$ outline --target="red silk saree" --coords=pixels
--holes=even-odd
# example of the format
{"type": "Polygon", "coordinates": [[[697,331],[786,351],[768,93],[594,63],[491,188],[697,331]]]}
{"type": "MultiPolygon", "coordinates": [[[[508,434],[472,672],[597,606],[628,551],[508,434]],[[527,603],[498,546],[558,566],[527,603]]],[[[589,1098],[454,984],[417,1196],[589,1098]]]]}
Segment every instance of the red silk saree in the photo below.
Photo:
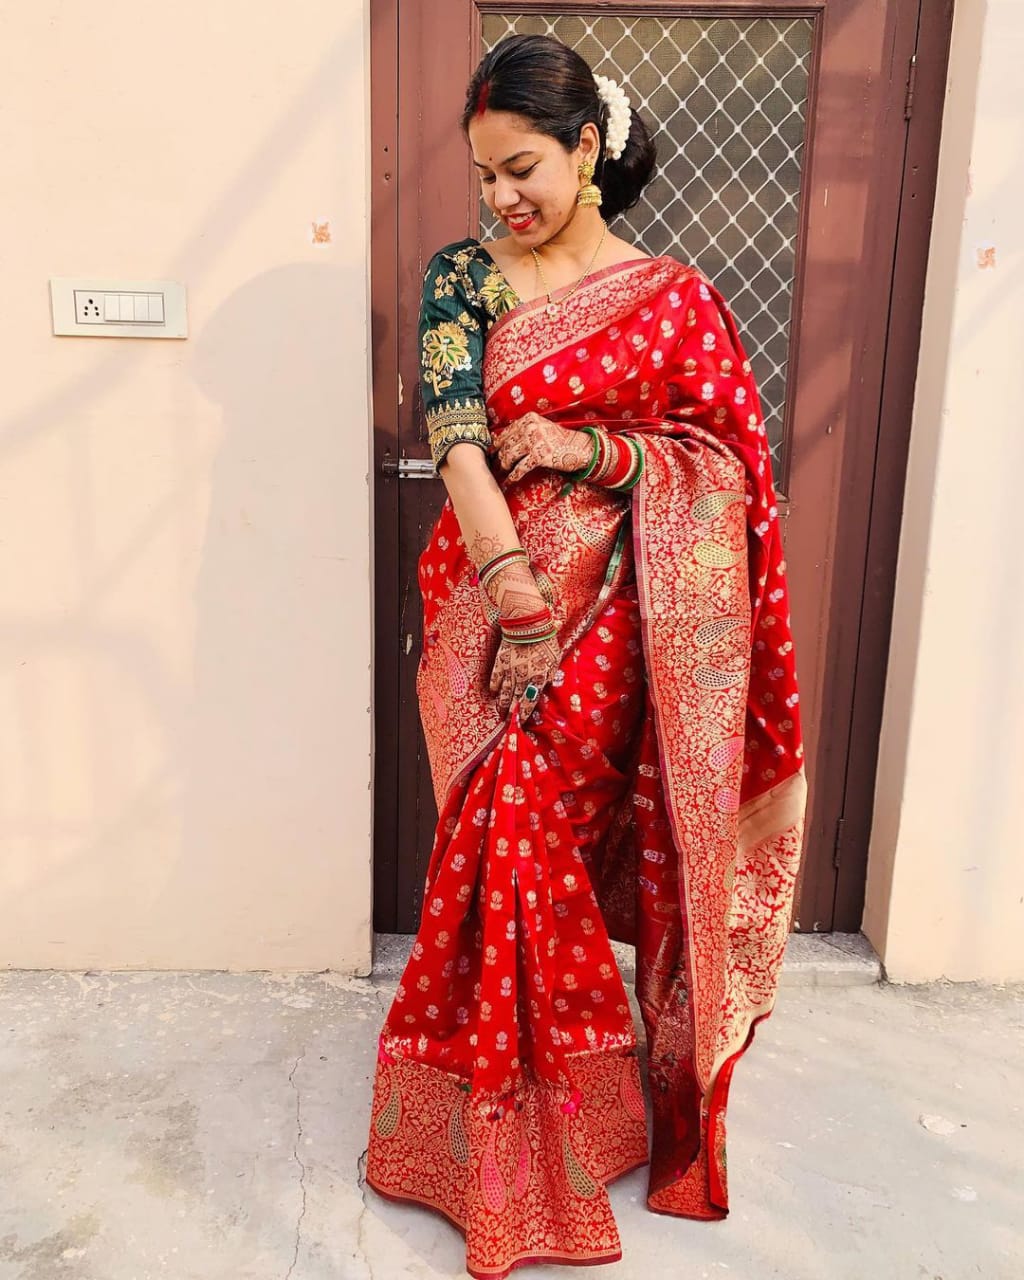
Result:
{"type": "Polygon", "coordinates": [[[526,1262],[593,1263],[622,1256],[605,1184],[650,1160],[648,1204],[656,1212],[715,1219],[728,1212],[724,1117],[733,1067],[772,1007],[791,915],[805,797],[796,684],[782,550],[764,425],[749,365],[724,302],[701,275],[667,257],[620,264],[591,276],[554,315],[541,303],[514,305],[490,327],[482,362],[486,410],[492,436],[531,408],[567,426],[599,425],[642,444],[645,474],[628,496],[538,470],[505,491],[514,522],[558,622],[563,661],[529,721],[499,717],[487,685],[499,634],[447,502],[419,564],[426,620],[418,688],[440,817],[428,875],[421,928],[381,1035],[366,1178],[381,1193],[435,1207],[464,1231],[471,1274],[495,1278],[526,1262]],[[610,939],[633,943],[653,1118],[650,1148],[636,1032],[610,939]]]}

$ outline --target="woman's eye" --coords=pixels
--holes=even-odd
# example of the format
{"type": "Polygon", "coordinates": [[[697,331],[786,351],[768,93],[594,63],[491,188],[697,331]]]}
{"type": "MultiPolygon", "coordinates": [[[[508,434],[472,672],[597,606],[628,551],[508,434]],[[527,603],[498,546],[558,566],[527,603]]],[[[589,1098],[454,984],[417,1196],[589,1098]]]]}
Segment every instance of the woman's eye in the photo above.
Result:
{"type": "MultiPolygon", "coordinates": [[[[536,167],[536,163],[521,172],[509,171],[509,176],[516,180],[522,180],[528,177],[536,167]]],[[[484,184],[493,184],[496,179],[494,174],[488,174],[486,175],[481,175],[481,182],[484,184]]]]}

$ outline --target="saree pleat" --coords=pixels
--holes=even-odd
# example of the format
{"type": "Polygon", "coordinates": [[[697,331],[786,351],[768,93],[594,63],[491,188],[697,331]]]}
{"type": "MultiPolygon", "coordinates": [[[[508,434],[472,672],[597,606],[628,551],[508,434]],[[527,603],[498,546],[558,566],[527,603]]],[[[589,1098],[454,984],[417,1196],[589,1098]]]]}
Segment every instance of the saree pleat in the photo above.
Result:
{"type": "Polygon", "coordinates": [[[637,675],[607,685],[595,658],[623,669],[639,646],[635,590],[628,587],[606,603],[594,628],[568,653],[559,678],[526,729],[515,718],[441,816],[443,855],[435,860],[424,918],[382,1041],[367,1175],[381,1191],[437,1207],[466,1232],[470,1269],[477,1275],[502,1274],[512,1262],[531,1260],[612,1260],[620,1253],[604,1182],[648,1159],[644,1104],[628,1000],[588,874],[591,851],[603,842],[610,811],[625,792],[628,777],[611,757],[628,759],[645,698],[637,675]],[[587,716],[600,715],[603,723],[584,737],[581,689],[589,690],[587,716]],[[405,1032],[422,1025],[420,1013],[405,1014],[418,992],[429,1032],[405,1032]]]}
{"type": "Polygon", "coordinates": [[[700,276],[665,258],[599,272],[555,318],[530,305],[510,311],[488,335],[484,377],[494,437],[529,406],[562,422],[628,432],[644,451],[644,476],[629,499],[541,471],[507,491],[511,513],[560,628],[561,666],[528,723],[500,717],[486,685],[498,637],[448,503],[420,563],[426,631],[417,687],[440,813],[420,930],[381,1037],[366,1177],[377,1190],[437,1207],[465,1232],[470,1273],[498,1277],[524,1261],[601,1262],[621,1255],[605,1183],[648,1159],[646,1116],[632,1015],[610,943],[613,937],[636,947],[636,994],[645,1030],[653,1125],[648,1202],[654,1211],[708,1219],[728,1212],[724,1121],[733,1069],[774,1000],[798,865],[804,792],[795,678],[782,555],[764,429],[748,365],[726,307],[700,276]]]}

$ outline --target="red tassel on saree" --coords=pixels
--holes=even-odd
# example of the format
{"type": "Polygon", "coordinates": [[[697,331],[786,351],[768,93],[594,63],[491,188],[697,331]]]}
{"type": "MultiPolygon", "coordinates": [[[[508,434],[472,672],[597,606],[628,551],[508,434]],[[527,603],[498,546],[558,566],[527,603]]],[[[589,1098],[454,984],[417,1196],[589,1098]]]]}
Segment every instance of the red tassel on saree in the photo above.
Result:
{"type": "Polygon", "coordinates": [[[733,1066],[772,1007],[790,920],[800,844],[804,791],[797,696],[780,535],[758,397],[732,320],[718,295],[698,273],[664,258],[621,264],[594,276],[553,316],[536,303],[518,306],[487,337],[484,378],[493,433],[531,408],[568,426],[599,425],[642,444],[645,475],[626,497],[542,470],[506,492],[513,518],[558,622],[564,660],[529,722],[500,718],[486,687],[498,637],[448,503],[419,564],[426,616],[418,692],[440,814],[419,934],[381,1036],[366,1177],[378,1191],[438,1208],[465,1232],[470,1273],[498,1277],[525,1261],[602,1262],[621,1256],[607,1181],[648,1160],[647,1126],[634,1026],[609,938],[634,943],[653,1112],[649,1205],[657,1211],[705,1219],[726,1214],[725,1111],[733,1066]]]}

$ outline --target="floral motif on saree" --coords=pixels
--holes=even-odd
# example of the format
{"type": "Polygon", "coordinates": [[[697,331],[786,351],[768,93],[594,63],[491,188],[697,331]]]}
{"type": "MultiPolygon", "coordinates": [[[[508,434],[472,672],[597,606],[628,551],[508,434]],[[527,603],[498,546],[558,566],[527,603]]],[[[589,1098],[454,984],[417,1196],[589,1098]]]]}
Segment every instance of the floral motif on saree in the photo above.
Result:
{"type": "Polygon", "coordinates": [[[706,279],[668,258],[625,263],[594,275],[554,316],[532,303],[488,315],[479,295],[429,272],[427,281],[446,306],[478,308],[485,413],[492,439],[530,407],[570,427],[595,423],[640,443],[645,471],[631,495],[615,494],[541,470],[505,491],[513,519],[555,612],[563,658],[528,723],[500,718],[486,686],[498,640],[448,502],[418,566],[426,621],[417,688],[440,815],[419,932],[381,1036],[367,1175],[380,1192],[437,1207],[465,1232],[470,1273],[498,1277],[524,1261],[607,1262],[621,1255],[605,1183],[649,1157],[634,1026],[609,939],[636,945],[636,990],[646,1033],[653,1118],[649,1203],[657,1211],[709,1219],[726,1214],[725,1112],[732,1069],[773,1004],[790,919],[801,837],[804,789],[798,703],[780,534],[764,426],[750,369],[728,310],[706,279]]]}

